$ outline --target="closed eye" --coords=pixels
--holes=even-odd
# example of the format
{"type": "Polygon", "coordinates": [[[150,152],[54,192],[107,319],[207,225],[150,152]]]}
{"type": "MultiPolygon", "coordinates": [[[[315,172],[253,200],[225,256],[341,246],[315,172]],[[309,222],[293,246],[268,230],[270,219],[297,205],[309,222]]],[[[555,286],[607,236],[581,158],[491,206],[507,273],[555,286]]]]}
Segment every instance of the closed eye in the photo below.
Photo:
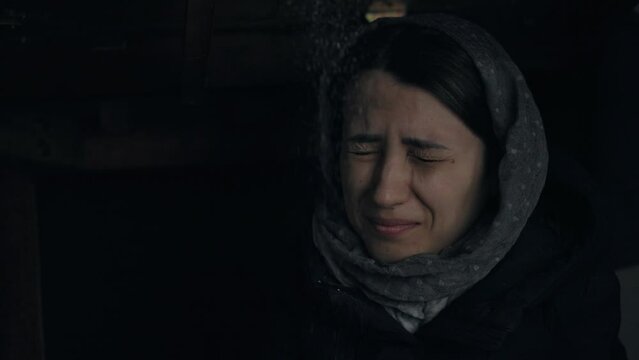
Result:
{"type": "Polygon", "coordinates": [[[416,156],[411,156],[415,159],[421,162],[427,163],[431,163],[440,162],[444,160],[438,159],[428,158],[424,158],[416,156]]]}
{"type": "Polygon", "coordinates": [[[350,142],[347,146],[347,152],[351,154],[358,155],[368,155],[375,154],[379,152],[379,144],[366,142],[350,142]]]}
{"type": "Polygon", "coordinates": [[[428,154],[422,154],[419,152],[413,151],[409,151],[408,156],[409,156],[414,159],[424,163],[432,163],[444,161],[445,160],[439,157],[435,157],[428,154]]]}

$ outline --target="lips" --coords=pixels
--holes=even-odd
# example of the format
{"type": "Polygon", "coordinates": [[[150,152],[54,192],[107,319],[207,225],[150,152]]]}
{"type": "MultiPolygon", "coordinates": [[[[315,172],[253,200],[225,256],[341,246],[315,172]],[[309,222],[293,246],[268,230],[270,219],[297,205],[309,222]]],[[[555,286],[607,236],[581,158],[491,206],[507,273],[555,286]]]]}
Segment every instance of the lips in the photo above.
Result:
{"type": "Polygon", "coordinates": [[[369,220],[375,230],[379,233],[385,236],[397,236],[414,228],[420,224],[414,221],[401,219],[388,219],[372,217],[369,220]]]}

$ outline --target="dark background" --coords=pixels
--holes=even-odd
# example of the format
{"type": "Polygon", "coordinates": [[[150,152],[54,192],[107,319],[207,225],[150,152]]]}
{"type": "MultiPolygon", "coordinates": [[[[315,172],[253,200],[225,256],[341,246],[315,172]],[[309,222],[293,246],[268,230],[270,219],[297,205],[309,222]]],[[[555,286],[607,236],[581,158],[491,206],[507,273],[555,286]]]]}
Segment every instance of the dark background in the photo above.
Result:
{"type": "MultiPolygon", "coordinates": [[[[321,44],[339,44],[340,34],[363,20],[369,1],[236,0],[80,1],[76,0],[44,1],[26,0],[0,3],[0,135],[2,230],[2,323],[0,359],[23,359],[121,359],[232,358],[269,357],[286,336],[286,318],[295,317],[302,276],[304,233],[312,211],[315,177],[309,137],[313,129],[315,82],[318,67],[333,50],[321,44]]],[[[610,204],[607,213],[614,222],[612,259],[618,269],[639,263],[636,222],[638,161],[634,158],[637,113],[638,16],[633,16],[634,1],[614,0],[507,0],[472,1],[414,0],[408,3],[408,13],[443,11],[463,15],[488,29],[506,48],[525,75],[545,120],[549,143],[573,155],[595,177],[610,204]]]]}

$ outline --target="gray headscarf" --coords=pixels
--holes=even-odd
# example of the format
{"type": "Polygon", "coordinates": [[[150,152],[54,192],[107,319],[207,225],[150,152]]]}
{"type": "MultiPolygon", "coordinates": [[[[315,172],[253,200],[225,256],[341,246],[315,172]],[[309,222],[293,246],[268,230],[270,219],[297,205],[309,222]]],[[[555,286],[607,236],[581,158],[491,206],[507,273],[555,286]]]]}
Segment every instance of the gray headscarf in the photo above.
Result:
{"type": "Polygon", "coordinates": [[[499,207],[494,217],[479,222],[453,245],[439,254],[419,254],[391,264],[378,263],[367,254],[362,241],[340,211],[331,211],[326,204],[320,204],[315,211],[313,222],[314,242],[332,275],[344,286],[359,288],[369,299],[381,305],[410,332],[432,319],[449,303],[486,276],[507,253],[516,241],[536,205],[545,182],[548,159],[544,130],[539,112],[520,71],[499,44],[486,32],[476,25],[455,17],[439,14],[379,20],[368,27],[372,29],[381,24],[413,24],[443,32],[459,44],[473,60],[482,79],[495,134],[504,150],[498,169],[500,200],[499,207]]]}

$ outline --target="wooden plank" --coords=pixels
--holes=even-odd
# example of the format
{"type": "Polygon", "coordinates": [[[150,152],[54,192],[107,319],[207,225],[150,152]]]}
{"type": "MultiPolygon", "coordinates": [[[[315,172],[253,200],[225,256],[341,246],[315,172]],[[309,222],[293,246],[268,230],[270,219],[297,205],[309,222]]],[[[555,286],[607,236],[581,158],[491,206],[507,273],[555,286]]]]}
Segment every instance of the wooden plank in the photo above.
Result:
{"type": "Polygon", "coordinates": [[[44,358],[43,348],[42,313],[37,217],[34,182],[29,175],[10,169],[0,169],[0,358],[4,360],[39,360],[44,358]]]}

